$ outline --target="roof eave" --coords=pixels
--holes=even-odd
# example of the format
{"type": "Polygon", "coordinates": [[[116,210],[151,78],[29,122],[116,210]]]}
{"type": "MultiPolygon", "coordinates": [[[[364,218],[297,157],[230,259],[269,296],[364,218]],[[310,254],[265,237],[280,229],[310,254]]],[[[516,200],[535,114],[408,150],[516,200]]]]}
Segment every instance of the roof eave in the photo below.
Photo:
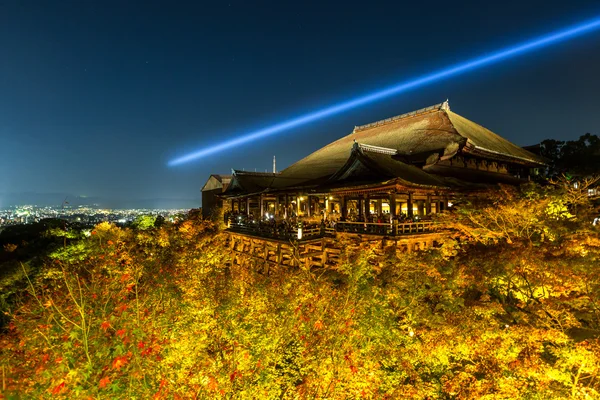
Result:
{"type": "Polygon", "coordinates": [[[464,146],[462,150],[467,153],[475,155],[483,155],[494,156],[503,160],[513,160],[520,163],[534,164],[541,167],[546,166],[546,164],[540,161],[523,157],[508,154],[492,150],[473,144],[472,141],[468,140],[466,145],[464,146]]]}

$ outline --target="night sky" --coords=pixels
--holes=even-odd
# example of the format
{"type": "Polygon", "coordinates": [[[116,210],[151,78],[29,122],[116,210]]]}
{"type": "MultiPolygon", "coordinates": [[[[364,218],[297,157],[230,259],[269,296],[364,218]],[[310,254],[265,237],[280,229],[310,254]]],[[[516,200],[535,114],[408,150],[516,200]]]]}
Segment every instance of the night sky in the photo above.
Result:
{"type": "Polygon", "coordinates": [[[335,2],[222,2],[32,1],[0,0],[0,204],[22,192],[64,193],[97,197],[116,207],[144,199],[149,206],[178,205],[183,207],[200,206],[200,189],[210,173],[229,173],[231,168],[263,171],[271,169],[274,154],[280,170],[316,149],[348,133],[356,126],[448,100],[452,110],[523,146],[548,138],[572,140],[587,132],[600,134],[600,31],[351,111],[310,125],[181,166],[167,167],[170,159],[266,125],[358,95],[600,15],[599,1],[521,1],[335,2]]]}

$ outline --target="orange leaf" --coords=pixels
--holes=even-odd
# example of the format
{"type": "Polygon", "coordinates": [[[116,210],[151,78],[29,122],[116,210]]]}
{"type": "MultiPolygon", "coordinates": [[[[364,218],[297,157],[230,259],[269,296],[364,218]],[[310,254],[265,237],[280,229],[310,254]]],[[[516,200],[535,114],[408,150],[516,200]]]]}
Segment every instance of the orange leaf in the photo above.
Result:
{"type": "Polygon", "coordinates": [[[214,377],[210,377],[209,379],[208,388],[215,391],[218,389],[218,382],[214,377]]]}
{"type": "Polygon", "coordinates": [[[120,369],[121,367],[127,364],[128,361],[126,357],[124,356],[120,357],[116,357],[113,361],[113,369],[121,370],[120,369]]]}

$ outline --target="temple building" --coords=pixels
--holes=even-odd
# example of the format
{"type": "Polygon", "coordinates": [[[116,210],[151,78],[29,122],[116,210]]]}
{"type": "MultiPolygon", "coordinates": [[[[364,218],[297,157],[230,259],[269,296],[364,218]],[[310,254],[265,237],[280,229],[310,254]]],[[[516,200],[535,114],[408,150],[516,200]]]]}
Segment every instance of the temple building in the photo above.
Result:
{"type": "Polygon", "coordinates": [[[205,219],[209,219],[218,216],[225,204],[225,212],[228,211],[226,205],[220,197],[227,188],[231,180],[231,175],[222,175],[212,174],[209,178],[201,190],[202,194],[202,217],[205,219]]]}
{"type": "Polygon", "coordinates": [[[433,106],[354,128],[351,133],[325,146],[278,173],[262,173],[234,170],[231,180],[220,196],[230,209],[226,217],[231,231],[266,237],[301,240],[341,232],[390,236],[427,232],[432,214],[445,211],[457,196],[489,189],[499,183],[518,184],[531,179],[545,166],[544,159],[510,142],[489,130],[451,111],[447,101],[433,106]]]}

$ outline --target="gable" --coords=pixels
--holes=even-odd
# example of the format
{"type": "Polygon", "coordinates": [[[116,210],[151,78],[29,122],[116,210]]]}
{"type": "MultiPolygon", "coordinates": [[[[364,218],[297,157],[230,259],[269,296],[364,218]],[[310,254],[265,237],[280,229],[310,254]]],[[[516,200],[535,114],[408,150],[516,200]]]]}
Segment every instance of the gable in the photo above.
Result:
{"type": "Polygon", "coordinates": [[[212,175],[211,175],[205,184],[202,188],[201,191],[208,191],[217,189],[221,189],[223,188],[223,184],[212,175]]]}
{"type": "Polygon", "coordinates": [[[227,187],[231,180],[231,176],[214,175],[213,173],[209,178],[205,184],[200,191],[209,191],[217,189],[221,189],[222,191],[227,187]]]}

